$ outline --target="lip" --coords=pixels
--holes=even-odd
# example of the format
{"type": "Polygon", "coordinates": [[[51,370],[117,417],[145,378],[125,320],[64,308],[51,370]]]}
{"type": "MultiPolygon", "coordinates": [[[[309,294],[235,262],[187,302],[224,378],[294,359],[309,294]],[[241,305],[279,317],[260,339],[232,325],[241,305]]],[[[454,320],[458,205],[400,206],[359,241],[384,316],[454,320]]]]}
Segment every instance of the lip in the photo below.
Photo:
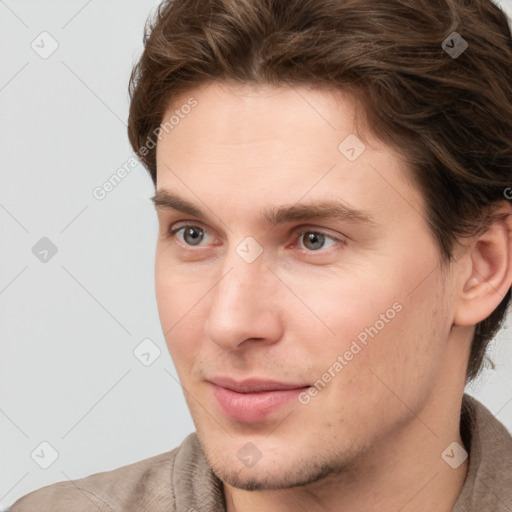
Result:
{"type": "Polygon", "coordinates": [[[225,415],[234,420],[248,423],[261,422],[297,398],[299,394],[311,386],[298,383],[285,383],[271,380],[251,379],[240,381],[225,377],[217,377],[209,380],[213,394],[220,409],[225,415]]]}

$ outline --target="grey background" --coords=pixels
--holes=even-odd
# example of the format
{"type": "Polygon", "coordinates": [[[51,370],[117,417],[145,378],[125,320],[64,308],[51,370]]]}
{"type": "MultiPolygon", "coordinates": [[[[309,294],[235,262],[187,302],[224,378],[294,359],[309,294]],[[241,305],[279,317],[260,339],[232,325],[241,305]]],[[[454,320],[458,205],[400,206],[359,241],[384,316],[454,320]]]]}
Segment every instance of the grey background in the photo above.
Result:
{"type": "MultiPolygon", "coordinates": [[[[147,15],[158,4],[157,0],[71,0],[40,1],[0,0],[0,147],[1,156],[0,221],[1,250],[0,259],[0,511],[31,490],[56,482],[112,469],[174,448],[194,428],[161,333],[154,295],[153,262],[157,223],[149,198],[153,192],[151,181],[139,164],[101,201],[91,194],[133,156],[125,131],[128,108],[127,84],[131,69],[142,49],[142,32],[147,15]],[[143,365],[132,352],[147,337],[162,352],[150,366],[143,365]],[[31,250],[46,236],[58,248],[55,256],[49,252],[44,263],[31,250]],[[34,39],[40,52],[51,50],[51,41],[39,35],[46,30],[58,44],[57,50],[45,60],[30,46],[34,39]],[[59,456],[47,470],[40,466],[51,461],[51,450],[40,442],[49,442],[59,456]]],[[[480,399],[512,431],[512,346],[509,326],[496,340],[492,354],[497,369],[487,370],[469,392],[480,399]]],[[[511,13],[512,2],[503,0],[501,4],[511,13]]]]}

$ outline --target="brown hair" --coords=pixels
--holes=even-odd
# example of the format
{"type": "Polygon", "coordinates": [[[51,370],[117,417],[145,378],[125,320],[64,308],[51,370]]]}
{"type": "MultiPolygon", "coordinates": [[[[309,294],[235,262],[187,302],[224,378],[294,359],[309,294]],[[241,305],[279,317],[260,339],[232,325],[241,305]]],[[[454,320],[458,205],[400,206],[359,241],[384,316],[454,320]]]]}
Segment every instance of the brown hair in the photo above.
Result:
{"type": "MultiPolygon", "coordinates": [[[[372,0],[165,0],[145,25],[144,52],[132,72],[129,89],[131,99],[128,130],[130,143],[156,184],[156,152],[154,140],[169,104],[179,95],[195,87],[215,80],[232,81],[246,84],[309,85],[351,92],[361,103],[367,124],[378,138],[403,154],[410,165],[412,176],[426,200],[428,225],[440,249],[443,264],[452,261],[454,245],[458,239],[482,233],[495,217],[495,206],[506,197],[512,181],[512,41],[507,15],[490,0],[389,0],[383,3],[372,0]],[[469,45],[459,56],[448,51],[458,44],[455,30],[469,45]]],[[[487,346],[502,325],[511,296],[510,288],[499,305],[489,317],[476,325],[467,371],[468,380],[476,377],[482,365],[487,346]]]]}

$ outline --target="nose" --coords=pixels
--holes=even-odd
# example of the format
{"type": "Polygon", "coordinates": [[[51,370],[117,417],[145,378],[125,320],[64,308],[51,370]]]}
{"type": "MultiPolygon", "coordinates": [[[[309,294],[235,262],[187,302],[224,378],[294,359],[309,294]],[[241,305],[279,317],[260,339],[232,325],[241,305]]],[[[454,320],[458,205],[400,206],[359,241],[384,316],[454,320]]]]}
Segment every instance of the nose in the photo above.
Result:
{"type": "Polygon", "coordinates": [[[211,306],[205,324],[205,336],[224,350],[235,350],[250,343],[269,344],[276,343],[282,336],[282,321],[279,303],[280,292],[279,288],[280,284],[279,280],[268,267],[261,257],[253,263],[246,263],[235,253],[225,259],[223,276],[218,282],[211,294],[211,306]]]}

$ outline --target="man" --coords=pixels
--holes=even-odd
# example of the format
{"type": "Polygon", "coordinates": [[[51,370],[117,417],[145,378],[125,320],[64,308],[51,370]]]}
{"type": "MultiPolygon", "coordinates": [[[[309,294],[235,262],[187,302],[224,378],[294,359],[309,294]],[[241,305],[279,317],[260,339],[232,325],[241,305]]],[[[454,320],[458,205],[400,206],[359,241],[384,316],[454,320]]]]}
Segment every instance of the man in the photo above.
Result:
{"type": "Polygon", "coordinates": [[[163,2],[145,36],[145,50],[131,77],[130,142],[153,177],[160,230],[156,258],[156,292],[162,327],[197,430],[173,451],[108,472],[45,487],[17,501],[11,512],[76,510],[239,512],[262,511],[503,511],[512,509],[512,437],[484,406],[463,393],[466,382],[476,376],[483,363],[486,346],[500,328],[510,300],[512,279],[512,39],[505,14],[490,1],[374,0],[239,0],[163,2]]]}

